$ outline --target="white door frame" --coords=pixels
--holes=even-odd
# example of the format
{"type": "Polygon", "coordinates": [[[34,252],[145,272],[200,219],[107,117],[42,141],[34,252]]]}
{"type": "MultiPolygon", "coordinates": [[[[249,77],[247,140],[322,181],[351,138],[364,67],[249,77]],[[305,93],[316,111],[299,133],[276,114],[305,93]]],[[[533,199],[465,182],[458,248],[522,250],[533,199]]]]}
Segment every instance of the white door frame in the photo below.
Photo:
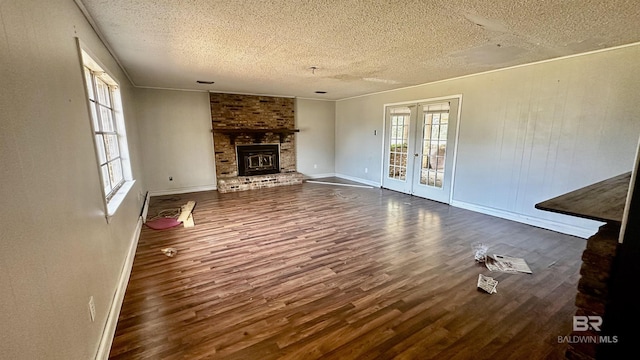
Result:
{"type": "Polygon", "coordinates": [[[382,115],[382,131],[381,160],[381,188],[384,184],[385,174],[385,160],[386,150],[385,146],[386,132],[386,116],[388,107],[401,106],[426,102],[434,102],[452,99],[458,99],[458,107],[456,131],[453,149],[453,158],[451,178],[451,187],[449,197],[449,204],[453,201],[453,197],[455,186],[455,179],[457,163],[458,144],[459,140],[461,118],[463,99],[462,93],[453,95],[422,99],[383,104],[382,115]]]}

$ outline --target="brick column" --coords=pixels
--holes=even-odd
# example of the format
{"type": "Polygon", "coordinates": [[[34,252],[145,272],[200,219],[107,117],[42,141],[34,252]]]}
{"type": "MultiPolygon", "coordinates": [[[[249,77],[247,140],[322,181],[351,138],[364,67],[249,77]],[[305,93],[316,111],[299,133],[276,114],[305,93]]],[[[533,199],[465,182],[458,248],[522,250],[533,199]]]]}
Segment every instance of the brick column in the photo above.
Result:
{"type": "MultiPolygon", "coordinates": [[[[577,307],[576,315],[583,316],[600,316],[606,321],[605,309],[609,298],[609,290],[613,264],[616,254],[620,229],[618,225],[607,224],[600,227],[598,232],[587,240],[587,245],[582,256],[582,265],[580,271],[581,277],[578,284],[578,292],[575,303],[577,307]]],[[[585,342],[570,343],[565,354],[567,359],[596,359],[597,343],[585,342]]],[[[596,331],[591,330],[587,331],[573,331],[570,336],[572,338],[602,335],[596,331]]]]}

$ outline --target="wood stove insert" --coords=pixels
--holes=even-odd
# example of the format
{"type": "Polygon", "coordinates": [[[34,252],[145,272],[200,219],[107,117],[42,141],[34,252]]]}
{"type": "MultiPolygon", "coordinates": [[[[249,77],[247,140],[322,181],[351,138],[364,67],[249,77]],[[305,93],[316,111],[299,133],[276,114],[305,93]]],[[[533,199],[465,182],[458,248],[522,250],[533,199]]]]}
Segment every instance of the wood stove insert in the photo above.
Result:
{"type": "Polygon", "coordinates": [[[238,169],[238,176],[248,176],[280,173],[279,156],[279,144],[250,144],[248,145],[237,145],[236,150],[238,169]]]}

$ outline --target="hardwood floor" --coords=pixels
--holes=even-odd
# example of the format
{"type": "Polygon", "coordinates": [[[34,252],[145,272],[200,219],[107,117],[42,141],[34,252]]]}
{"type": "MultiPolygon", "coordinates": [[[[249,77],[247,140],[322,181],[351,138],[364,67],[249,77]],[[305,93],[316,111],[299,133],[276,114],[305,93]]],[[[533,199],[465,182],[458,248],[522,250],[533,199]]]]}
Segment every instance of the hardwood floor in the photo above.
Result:
{"type": "Polygon", "coordinates": [[[196,201],[193,228],[179,227],[167,230],[143,228],[109,359],[530,359],[564,358],[565,344],[558,344],[558,337],[570,334],[581,258],[585,240],[385,190],[306,183],[291,186],[223,194],[215,191],[151,198],[149,217],[161,210],[178,208],[190,200],[196,201]],[[525,258],[534,274],[493,273],[474,261],[471,243],[484,242],[491,252],[525,258]],[[476,289],[478,274],[490,275],[498,280],[497,293],[490,295],[476,289]],[[168,258],[160,249],[174,247],[179,252],[168,258]]]}

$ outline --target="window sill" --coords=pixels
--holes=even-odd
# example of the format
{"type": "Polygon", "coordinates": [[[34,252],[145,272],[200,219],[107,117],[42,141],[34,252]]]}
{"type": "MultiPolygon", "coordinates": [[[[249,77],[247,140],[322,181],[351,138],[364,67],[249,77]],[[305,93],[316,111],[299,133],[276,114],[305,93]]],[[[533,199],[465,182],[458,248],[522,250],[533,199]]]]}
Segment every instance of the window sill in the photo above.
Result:
{"type": "Polygon", "coordinates": [[[110,200],[107,204],[107,210],[106,219],[109,224],[111,218],[113,217],[120,206],[124,201],[128,193],[132,188],[135,183],[135,180],[131,180],[125,182],[122,186],[110,200]]]}

